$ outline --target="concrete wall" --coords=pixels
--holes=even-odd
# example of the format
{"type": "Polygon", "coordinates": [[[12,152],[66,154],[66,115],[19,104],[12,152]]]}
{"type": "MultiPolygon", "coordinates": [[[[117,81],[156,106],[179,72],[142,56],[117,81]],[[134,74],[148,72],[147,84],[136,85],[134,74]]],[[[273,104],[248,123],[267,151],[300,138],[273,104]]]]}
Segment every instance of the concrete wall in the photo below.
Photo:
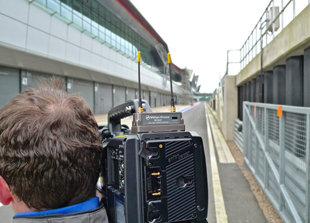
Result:
{"type": "Polygon", "coordinates": [[[235,84],[236,80],[236,75],[229,75],[225,77],[223,89],[218,88],[217,94],[215,94],[209,102],[209,105],[212,110],[213,115],[218,125],[224,136],[225,140],[234,140],[234,122],[238,115],[238,90],[235,84]],[[223,98],[223,107],[222,104],[222,96],[223,98]],[[214,105],[215,102],[215,107],[214,105]]]}
{"type": "Polygon", "coordinates": [[[216,102],[217,108],[216,106],[217,118],[217,124],[220,126],[222,126],[223,118],[223,106],[225,106],[225,104],[223,104],[223,101],[222,88],[218,88],[218,91],[216,97],[217,101],[216,102]]]}
{"type": "Polygon", "coordinates": [[[225,78],[224,91],[224,100],[223,115],[223,119],[221,127],[222,132],[226,140],[233,140],[234,134],[234,124],[236,117],[237,119],[238,111],[238,93],[236,85],[235,87],[236,76],[226,76],[225,78]]]}
{"type": "MultiPolygon", "coordinates": [[[[290,56],[295,55],[302,55],[305,48],[309,46],[310,36],[310,4],[305,9],[296,16],[289,25],[287,25],[264,49],[263,54],[263,58],[264,70],[269,69],[276,65],[285,64],[285,60],[290,56]],[[302,48],[302,50],[299,49],[302,48]]],[[[259,53],[237,76],[236,81],[236,85],[238,86],[251,79],[260,73],[261,65],[261,54],[259,53]]]]}

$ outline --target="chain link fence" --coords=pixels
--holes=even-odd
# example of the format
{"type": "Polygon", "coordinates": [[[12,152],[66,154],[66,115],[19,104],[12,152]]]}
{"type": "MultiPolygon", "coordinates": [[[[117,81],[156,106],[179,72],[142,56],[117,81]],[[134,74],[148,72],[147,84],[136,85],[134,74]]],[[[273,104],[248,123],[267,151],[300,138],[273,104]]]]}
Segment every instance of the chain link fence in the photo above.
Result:
{"type": "Polygon", "coordinates": [[[289,106],[280,106],[269,104],[243,102],[243,146],[244,162],[254,175],[271,202],[284,222],[310,222],[310,186],[309,182],[310,178],[310,141],[310,108],[306,108],[289,106]]]}

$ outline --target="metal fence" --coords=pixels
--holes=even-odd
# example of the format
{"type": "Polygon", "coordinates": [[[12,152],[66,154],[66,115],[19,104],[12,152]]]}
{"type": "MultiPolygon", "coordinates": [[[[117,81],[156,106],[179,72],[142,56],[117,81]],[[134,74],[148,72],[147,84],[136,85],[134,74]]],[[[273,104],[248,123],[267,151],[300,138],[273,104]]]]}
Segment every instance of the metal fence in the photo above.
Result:
{"type": "Polygon", "coordinates": [[[263,48],[267,45],[289,24],[310,2],[310,0],[271,0],[263,13],[240,49],[228,50],[227,52],[227,56],[226,75],[229,74],[229,64],[240,63],[240,70],[242,70],[257,54],[261,52],[263,48]],[[231,51],[240,51],[240,61],[235,58],[230,56],[231,51]]]}
{"type": "Polygon", "coordinates": [[[280,106],[269,104],[243,102],[243,148],[244,162],[255,176],[257,180],[282,219],[286,222],[310,222],[310,160],[310,108],[287,106],[280,106]]]}
{"type": "Polygon", "coordinates": [[[242,121],[239,119],[235,119],[234,128],[234,141],[235,143],[241,151],[242,153],[243,151],[243,133],[241,129],[239,131],[239,129],[242,125],[242,121]]]}

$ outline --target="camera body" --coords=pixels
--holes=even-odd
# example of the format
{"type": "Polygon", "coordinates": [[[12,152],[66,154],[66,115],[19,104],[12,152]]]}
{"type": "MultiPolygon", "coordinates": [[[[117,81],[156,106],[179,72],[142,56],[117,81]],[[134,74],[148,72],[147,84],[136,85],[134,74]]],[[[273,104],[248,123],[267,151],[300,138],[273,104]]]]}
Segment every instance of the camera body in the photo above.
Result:
{"type": "Polygon", "coordinates": [[[182,113],[152,113],[147,101],[143,101],[145,113],[137,113],[137,100],[132,100],[111,110],[108,117],[109,129],[114,129],[113,137],[104,141],[104,160],[106,164],[103,170],[104,184],[103,188],[106,198],[106,205],[109,221],[117,223],[176,222],[206,222],[208,207],[208,189],[205,157],[202,139],[194,132],[186,131],[182,117],[182,113]],[[120,119],[133,114],[133,123],[131,131],[122,132],[120,119]]]}

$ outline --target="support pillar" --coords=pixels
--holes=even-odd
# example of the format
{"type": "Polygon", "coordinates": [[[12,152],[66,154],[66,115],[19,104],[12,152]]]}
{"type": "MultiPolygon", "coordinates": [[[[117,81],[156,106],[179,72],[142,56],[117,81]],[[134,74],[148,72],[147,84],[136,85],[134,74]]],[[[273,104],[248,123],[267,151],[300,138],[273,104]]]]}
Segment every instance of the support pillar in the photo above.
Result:
{"type": "Polygon", "coordinates": [[[222,130],[225,140],[233,140],[234,138],[234,128],[235,120],[237,117],[237,111],[238,113],[237,104],[237,99],[238,101],[237,94],[237,90],[235,87],[235,80],[236,76],[232,76],[228,75],[225,78],[224,87],[225,89],[223,97],[224,97],[224,104],[223,115],[222,130]]]}
{"type": "Polygon", "coordinates": [[[243,109],[242,105],[243,99],[242,100],[243,94],[243,86],[239,86],[238,89],[238,117],[241,121],[242,119],[243,112],[242,108],[243,109]]]}
{"type": "Polygon", "coordinates": [[[264,81],[262,79],[261,81],[261,76],[259,75],[256,79],[256,100],[254,101],[261,103],[263,102],[263,98],[262,95],[263,97],[262,91],[263,87],[262,86],[263,83],[260,83],[264,81]]]}
{"type": "Polygon", "coordinates": [[[310,107],[310,47],[304,51],[304,67],[303,88],[304,86],[303,91],[303,105],[306,107],[310,107]]]}
{"type": "Polygon", "coordinates": [[[264,103],[273,103],[273,89],[272,91],[273,85],[273,72],[271,71],[267,71],[264,75],[264,103]]]}
{"type": "Polygon", "coordinates": [[[280,66],[275,66],[273,70],[273,103],[276,104],[280,104],[284,105],[285,103],[285,91],[286,87],[285,80],[286,80],[285,76],[285,72],[286,68],[285,65],[278,65],[280,66]]]}
{"type": "Polygon", "coordinates": [[[255,102],[256,100],[256,79],[255,78],[251,80],[251,96],[250,100],[251,102],[255,102]]]}
{"type": "Polygon", "coordinates": [[[249,82],[247,82],[247,101],[252,102],[251,99],[251,92],[252,88],[251,85],[251,81],[249,82]]]}
{"type": "Polygon", "coordinates": [[[286,97],[286,101],[285,99],[286,105],[297,106],[303,106],[303,56],[295,56],[287,59],[286,64],[286,97]]]}

